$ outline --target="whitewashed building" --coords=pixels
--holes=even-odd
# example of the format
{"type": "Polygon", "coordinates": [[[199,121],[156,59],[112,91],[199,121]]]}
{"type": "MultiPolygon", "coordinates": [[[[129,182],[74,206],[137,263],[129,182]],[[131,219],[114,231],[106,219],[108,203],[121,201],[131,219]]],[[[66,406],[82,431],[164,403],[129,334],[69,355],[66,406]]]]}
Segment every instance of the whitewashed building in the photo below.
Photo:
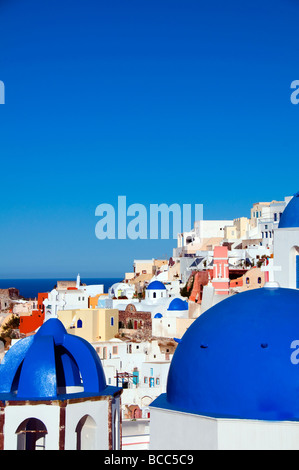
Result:
{"type": "Polygon", "coordinates": [[[294,289],[299,289],[299,192],[294,195],[282,214],[278,228],[274,231],[274,259],[276,271],[275,272],[275,280],[283,287],[288,287],[294,289]]]}
{"type": "Polygon", "coordinates": [[[257,289],[229,297],[205,312],[190,326],[176,350],[171,363],[168,377],[166,393],[160,395],[150,406],[151,413],[150,430],[150,450],[299,450],[299,403],[298,398],[299,372],[298,345],[299,317],[298,313],[299,293],[296,289],[285,289],[272,282],[267,284],[261,289],[257,289]]]}

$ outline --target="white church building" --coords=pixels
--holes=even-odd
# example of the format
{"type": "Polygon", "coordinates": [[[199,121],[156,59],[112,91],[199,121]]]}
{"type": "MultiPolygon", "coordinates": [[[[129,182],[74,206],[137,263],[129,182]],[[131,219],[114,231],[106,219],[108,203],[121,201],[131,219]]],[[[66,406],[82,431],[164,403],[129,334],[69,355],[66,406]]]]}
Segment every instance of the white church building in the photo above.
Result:
{"type": "Polygon", "coordinates": [[[68,334],[58,318],[51,318],[42,325],[36,334],[20,340],[9,349],[0,366],[0,398],[1,408],[0,431],[0,450],[119,450],[121,446],[121,423],[120,410],[122,388],[107,386],[102,364],[94,348],[86,341],[79,337],[68,334]]]}
{"type": "Polygon", "coordinates": [[[277,269],[275,274],[275,278],[281,287],[289,287],[295,289],[299,289],[299,192],[297,192],[288,204],[282,214],[278,228],[274,233],[274,258],[277,269]]]}
{"type": "Polygon", "coordinates": [[[175,352],[170,367],[167,384],[167,391],[156,399],[150,406],[151,413],[150,432],[150,450],[246,450],[271,449],[276,450],[299,449],[299,290],[282,288],[271,282],[263,288],[249,291],[229,297],[208,310],[195,320],[184,335],[175,352]]]}

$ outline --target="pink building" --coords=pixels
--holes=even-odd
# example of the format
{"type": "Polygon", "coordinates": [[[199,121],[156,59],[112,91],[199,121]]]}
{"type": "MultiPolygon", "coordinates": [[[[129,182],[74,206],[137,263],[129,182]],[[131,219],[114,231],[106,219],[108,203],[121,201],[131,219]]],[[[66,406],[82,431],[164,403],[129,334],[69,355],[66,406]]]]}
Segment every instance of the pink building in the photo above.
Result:
{"type": "Polygon", "coordinates": [[[228,252],[228,248],[223,246],[218,246],[214,248],[214,255],[213,276],[212,283],[215,290],[215,294],[224,295],[229,295],[229,275],[228,252]]]}

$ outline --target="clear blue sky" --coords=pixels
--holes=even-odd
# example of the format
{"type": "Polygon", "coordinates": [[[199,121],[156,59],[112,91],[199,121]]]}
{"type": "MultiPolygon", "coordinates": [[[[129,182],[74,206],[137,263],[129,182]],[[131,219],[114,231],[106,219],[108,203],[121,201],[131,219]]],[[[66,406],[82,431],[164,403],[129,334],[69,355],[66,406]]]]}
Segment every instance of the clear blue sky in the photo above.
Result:
{"type": "Polygon", "coordinates": [[[1,209],[0,240],[0,278],[71,276],[117,276],[131,270],[134,258],[171,256],[174,241],[99,241],[95,236],[95,208],[102,203],[116,204],[118,195],[127,195],[128,204],[138,202],[147,206],[151,203],[203,203],[205,219],[231,218],[248,215],[253,201],[280,199],[299,190],[299,107],[290,103],[290,83],[299,78],[299,4],[297,0],[204,1],[197,0],[0,0],[0,78],[6,85],[6,104],[0,106],[1,209]]]}

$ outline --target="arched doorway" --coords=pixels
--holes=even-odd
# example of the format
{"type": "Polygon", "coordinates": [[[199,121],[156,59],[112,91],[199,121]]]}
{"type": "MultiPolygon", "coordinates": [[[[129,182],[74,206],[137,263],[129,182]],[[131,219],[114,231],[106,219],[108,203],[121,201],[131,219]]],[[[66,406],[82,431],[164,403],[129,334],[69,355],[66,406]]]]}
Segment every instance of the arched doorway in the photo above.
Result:
{"type": "Polygon", "coordinates": [[[113,418],[112,437],[112,450],[120,450],[121,445],[120,444],[120,421],[119,408],[117,407],[115,407],[113,411],[113,418]]]}
{"type": "Polygon", "coordinates": [[[96,424],[93,418],[88,415],[86,415],[81,418],[76,427],[77,441],[76,450],[96,450],[96,424]]]}
{"type": "Polygon", "coordinates": [[[297,246],[293,246],[290,251],[289,260],[289,287],[296,289],[299,289],[299,247],[297,246]]]}
{"type": "Polygon", "coordinates": [[[38,419],[34,418],[28,418],[21,423],[16,432],[17,436],[17,450],[45,450],[47,430],[43,422],[38,419]]]}

